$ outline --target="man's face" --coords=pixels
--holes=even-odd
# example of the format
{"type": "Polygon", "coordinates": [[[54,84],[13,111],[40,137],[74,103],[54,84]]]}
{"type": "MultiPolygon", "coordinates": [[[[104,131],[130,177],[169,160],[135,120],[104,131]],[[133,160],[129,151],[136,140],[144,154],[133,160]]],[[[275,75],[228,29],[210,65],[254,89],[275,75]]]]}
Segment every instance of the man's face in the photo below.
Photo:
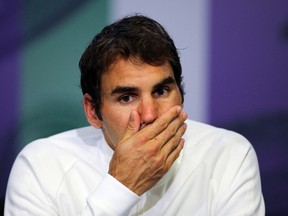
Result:
{"type": "Polygon", "coordinates": [[[140,116],[141,122],[140,129],[151,123],[167,110],[173,106],[182,104],[182,100],[180,92],[175,80],[173,72],[171,67],[168,63],[161,66],[152,66],[150,65],[128,60],[118,59],[110,68],[109,70],[102,75],[101,90],[102,103],[101,108],[102,120],[98,120],[98,127],[101,127],[107,142],[112,149],[115,149],[117,144],[123,136],[129,120],[131,111],[136,110],[140,116]]]}

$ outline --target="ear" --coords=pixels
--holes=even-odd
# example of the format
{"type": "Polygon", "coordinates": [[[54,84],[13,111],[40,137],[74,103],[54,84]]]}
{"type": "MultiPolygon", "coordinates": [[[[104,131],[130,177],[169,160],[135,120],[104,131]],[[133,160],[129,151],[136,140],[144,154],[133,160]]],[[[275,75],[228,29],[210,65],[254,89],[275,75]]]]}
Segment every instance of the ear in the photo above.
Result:
{"type": "Polygon", "coordinates": [[[95,112],[95,109],[92,97],[88,94],[86,93],[83,98],[83,105],[87,120],[90,124],[91,125],[96,128],[102,128],[102,122],[98,117],[95,112]]]}

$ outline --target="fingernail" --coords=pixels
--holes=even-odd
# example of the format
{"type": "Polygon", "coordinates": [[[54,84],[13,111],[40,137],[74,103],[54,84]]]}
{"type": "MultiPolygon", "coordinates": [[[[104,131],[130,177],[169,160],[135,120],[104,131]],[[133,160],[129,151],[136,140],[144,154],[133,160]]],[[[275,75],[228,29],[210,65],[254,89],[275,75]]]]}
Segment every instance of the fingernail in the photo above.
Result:
{"type": "Polygon", "coordinates": [[[183,121],[187,120],[188,117],[187,113],[183,113],[183,121]]]}
{"type": "Polygon", "coordinates": [[[179,114],[182,110],[182,107],[180,106],[177,107],[177,111],[179,114]]]}

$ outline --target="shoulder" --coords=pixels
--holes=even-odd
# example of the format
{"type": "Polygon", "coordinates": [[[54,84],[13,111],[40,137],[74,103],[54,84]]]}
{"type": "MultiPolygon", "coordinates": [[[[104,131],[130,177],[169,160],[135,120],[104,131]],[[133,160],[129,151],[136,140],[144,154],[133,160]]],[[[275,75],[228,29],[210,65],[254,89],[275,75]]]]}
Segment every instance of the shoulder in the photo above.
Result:
{"type": "Polygon", "coordinates": [[[250,148],[251,146],[250,142],[243,136],[240,134],[236,132],[222,128],[220,128],[207,124],[194,121],[190,120],[187,120],[187,130],[184,136],[184,137],[190,141],[195,145],[199,144],[200,143],[204,143],[207,145],[212,145],[214,146],[218,144],[226,145],[231,146],[240,145],[244,148],[250,148]]]}
{"type": "Polygon", "coordinates": [[[204,162],[214,166],[218,161],[224,162],[232,158],[237,159],[238,157],[239,162],[245,158],[249,152],[254,150],[251,144],[245,137],[240,134],[236,132],[221,128],[214,127],[214,126],[190,120],[187,120],[187,130],[184,136],[185,141],[185,154],[189,154],[193,156],[193,160],[204,162]]]}
{"type": "Polygon", "coordinates": [[[58,153],[70,155],[73,155],[73,152],[77,153],[81,148],[85,150],[85,146],[89,146],[89,139],[94,141],[101,140],[102,132],[90,126],[88,127],[79,128],[59,133],[46,138],[39,139],[32,142],[25,146],[19,155],[26,156],[30,158],[39,157],[43,158],[43,156],[48,155],[53,157],[53,155],[57,155],[58,153]]]}
{"type": "Polygon", "coordinates": [[[36,175],[42,176],[49,175],[53,173],[59,177],[59,182],[61,177],[73,167],[75,163],[79,161],[83,161],[89,163],[89,159],[97,149],[97,145],[101,145],[102,135],[102,131],[91,127],[85,127],[83,128],[75,129],[57,134],[46,138],[36,140],[26,145],[18,155],[14,163],[14,170],[16,166],[31,171],[36,175]]]}
{"type": "Polygon", "coordinates": [[[10,174],[9,181],[10,188],[20,188],[21,191],[28,188],[32,189],[30,185],[35,182],[33,187],[39,184],[39,188],[46,188],[50,194],[56,194],[58,187],[66,174],[80,161],[89,164],[89,160],[97,149],[95,146],[100,144],[102,138],[101,131],[90,127],[85,127],[64,132],[45,138],[36,140],[26,145],[18,155],[14,163],[10,174]],[[22,180],[18,181],[20,177],[22,180]]]}
{"type": "Polygon", "coordinates": [[[228,130],[197,122],[188,120],[187,125],[187,132],[184,137],[185,143],[183,154],[182,166],[188,170],[192,169],[192,171],[196,169],[203,174],[208,175],[216,185],[221,185],[223,182],[227,185],[222,187],[224,188],[230,187],[236,178],[240,181],[247,179],[254,179],[256,182],[259,175],[259,170],[257,156],[253,147],[247,139],[238,133],[228,130]]]}
{"type": "Polygon", "coordinates": [[[216,207],[214,212],[225,212],[229,215],[227,212],[240,212],[245,211],[249,216],[256,212],[263,212],[264,208],[258,163],[257,157],[252,145],[247,139],[240,134],[232,131],[189,120],[187,122],[187,129],[184,138],[186,142],[184,147],[181,168],[185,171],[182,177],[191,178],[191,183],[195,184],[194,178],[200,182],[200,187],[206,184],[211,192],[211,198],[216,207]]]}

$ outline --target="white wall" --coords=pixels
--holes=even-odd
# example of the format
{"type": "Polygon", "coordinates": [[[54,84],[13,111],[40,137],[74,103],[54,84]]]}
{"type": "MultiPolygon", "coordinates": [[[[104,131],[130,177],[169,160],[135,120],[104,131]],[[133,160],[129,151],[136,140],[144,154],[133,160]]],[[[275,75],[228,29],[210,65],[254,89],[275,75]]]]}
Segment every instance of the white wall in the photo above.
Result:
{"type": "Polygon", "coordinates": [[[186,94],[185,99],[185,110],[188,114],[189,118],[203,122],[207,122],[208,117],[207,113],[208,107],[208,97],[207,93],[208,83],[208,78],[207,73],[209,60],[208,57],[208,36],[209,0],[147,0],[143,1],[139,0],[111,0],[111,21],[113,21],[129,14],[138,13],[149,16],[162,24],[173,38],[177,48],[180,50],[181,59],[182,63],[186,94]]]}

